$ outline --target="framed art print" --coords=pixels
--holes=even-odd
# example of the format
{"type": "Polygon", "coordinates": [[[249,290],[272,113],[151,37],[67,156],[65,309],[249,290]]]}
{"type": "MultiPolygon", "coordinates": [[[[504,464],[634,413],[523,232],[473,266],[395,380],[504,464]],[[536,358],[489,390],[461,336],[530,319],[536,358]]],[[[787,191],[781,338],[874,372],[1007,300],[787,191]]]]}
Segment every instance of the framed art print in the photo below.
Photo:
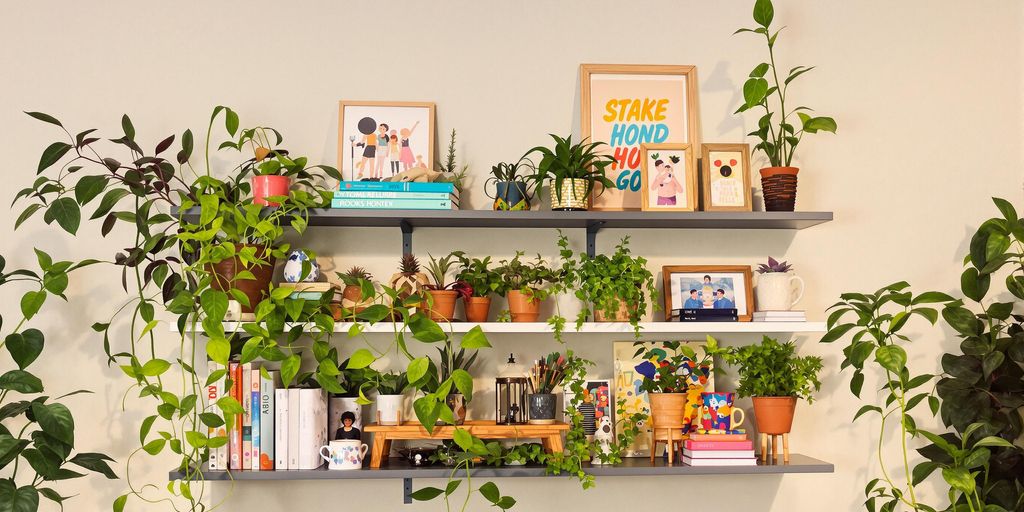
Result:
{"type": "Polygon", "coordinates": [[[752,211],[751,186],[751,173],[749,165],[749,145],[742,143],[730,144],[706,143],[702,145],[701,170],[701,182],[703,186],[703,211],[752,211]]]}
{"type": "Polygon", "coordinates": [[[339,102],[338,166],[345,181],[371,180],[379,181],[416,167],[434,168],[434,133],[435,104],[427,102],[396,102],[352,101],[343,100],[339,102]]]}
{"type": "Polygon", "coordinates": [[[739,321],[751,321],[754,304],[753,298],[752,271],[750,265],[722,265],[718,266],[700,265],[664,266],[662,270],[663,274],[666,319],[671,321],[674,309],[736,309],[739,321]]]}
{"type": "Polygon", "coordinates": [[[700,137],[696,67],[680,65],[631,65],[583,64],[580,69],[581,83],[581,136],[608,145],[601,148],[616,159],[609,168],[608,177],[616,186],[595,191],[591,206],[593,210],[642,210],[641,179],[642,145],[667,143],[688,144],[693,148],[699,147],[700,137]]]}
{"type": "Polygon", "coordinates": [[[694,153],[690,144],[643,144],[641,148],[641,210],[646,211],[696,211],[697,197],[698,182],[696,174],[694,153]]]}

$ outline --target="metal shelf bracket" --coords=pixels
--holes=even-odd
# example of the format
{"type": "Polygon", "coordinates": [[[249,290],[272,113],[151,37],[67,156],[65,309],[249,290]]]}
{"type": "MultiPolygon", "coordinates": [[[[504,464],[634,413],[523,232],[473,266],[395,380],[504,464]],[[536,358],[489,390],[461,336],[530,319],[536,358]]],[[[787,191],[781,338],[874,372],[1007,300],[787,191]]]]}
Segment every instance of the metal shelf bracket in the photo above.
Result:
{"type": "Polygon", "coordinates": [[[408,220],[402,220],[400,223],[400,227],[402,234],[402,247],[403,255],[412,253],[412,239],[413,227],[408,220]]]}
{"type": "Polygon", "coordinates": [[[589,257],[593,258],[596,254],[596,237],[601,228],[605,225],[605,221],[592,221],[587,223],[586,229],[587,243],[586,249],[589,257]]]}
{"type": "Polygon", "coordinates": [[[412,478],[403,478],[403,504],[413,504],[412,494],[413,490],[412,483],[412,478]]]}

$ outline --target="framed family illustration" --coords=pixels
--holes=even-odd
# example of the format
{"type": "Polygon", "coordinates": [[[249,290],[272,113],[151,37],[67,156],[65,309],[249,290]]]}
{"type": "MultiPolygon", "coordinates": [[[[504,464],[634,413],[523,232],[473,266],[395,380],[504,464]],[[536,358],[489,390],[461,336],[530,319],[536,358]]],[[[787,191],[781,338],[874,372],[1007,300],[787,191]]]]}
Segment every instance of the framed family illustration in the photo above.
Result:
{"type": "Polygon", "coordinates": [[[689,144],[691,148],[699,147],[700,139],[696,66],[674,65],[638,65],[582,64],[580,69],[581,83],[581,133],[584,138],[608,144],[602,149],[615,158],[608,176],[616,185],[593,196],[591,208],[595,210],[643,210],[642,177],[643,158],[642,149],[643,144],[689,144]]]}
{"type": "Polygon", "coordinates": [[[641,148],[641,210],[646,211],[695,211],[697,204],[697,192],[698,186],[694,153],[690,144],[643,144],[641,148]]]}
{"type": "Polygon", "coordinates": [[[674,309],[736,309],[739,321],[752,321],[753,301],[752,270],[749,265],[725,265],[717,266],[695,265],[684,266],[664,266],[662,270],[663,274],[666,319],[670,320],[674,309]]]}
{"type": "Polygon", "coordinates": [[[339,104],[338,165],[344,180],[351,181],[368,180],[379,181],[416,167],[434,168],[435,103],[422,102],[347,101],[343,99],[339,104]]]}
{"type": "Polygon", "coordinates": [[[741,143],[730,144],[716,143],[706,143],[702,145],[701,166],[701,181],[703,185],[703,211],[752,211],[751,186],[751,174],[749,164],[749,145],[741,143]]]}

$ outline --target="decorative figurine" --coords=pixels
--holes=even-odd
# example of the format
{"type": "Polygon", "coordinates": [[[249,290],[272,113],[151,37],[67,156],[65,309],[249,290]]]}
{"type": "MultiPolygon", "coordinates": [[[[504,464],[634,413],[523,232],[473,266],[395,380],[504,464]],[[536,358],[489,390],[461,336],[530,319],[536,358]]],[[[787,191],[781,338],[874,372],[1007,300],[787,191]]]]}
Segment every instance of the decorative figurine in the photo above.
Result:
{"type": "Polygon", "coordinates": [[[283,268],[283,276],[286,282],[290,283],[307,282],[314,282],[319,278],[320,272],[320,268],[315,258],[310,258],[308,254],[303,250],[295,250],[290,253],[288,259],[283,268]],[[301,280],[303,269],[303,263],[309,261],[309,273],[301,280]]]}
{"type": "Polygon", "coordinates": [[[341,416],[342,426],[336,431],[335,439],[342,440],[361,440],[361,430],[353,426],[355,419],[354,413],[350,411],[345,411],[341,416]]]}

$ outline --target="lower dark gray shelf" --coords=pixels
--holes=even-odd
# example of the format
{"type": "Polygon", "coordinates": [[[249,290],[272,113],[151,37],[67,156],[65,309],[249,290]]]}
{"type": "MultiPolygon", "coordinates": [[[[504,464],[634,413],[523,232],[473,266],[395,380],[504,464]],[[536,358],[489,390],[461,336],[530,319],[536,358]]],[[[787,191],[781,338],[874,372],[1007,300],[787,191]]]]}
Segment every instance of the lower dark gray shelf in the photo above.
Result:
{"type": "MultiPolygon", "coordinates": [[[[789,464],[780,462],[774,464],[758,462],[757,466],[690,466],[678,464],[670,466],[661,457],[651,466],[649,458],[626,458],[622,464],[612,466],[593,466],[588,464],[584,466],[587,472],[596,476],[649,476],[672,475],[740,475],[806,473],[834,473],[834,464],[800,454],[792,454],[789,464]]],[[[364,468],[360,470],[330,471],[324,466],[315,470],[269,471],[204,471],[203,476],[207,481],[244,480],[308,480],[445,478],[451,474],[451,469],[443,466],[414,467],[401,458],[391,458],[386,466],[378,469],[364,468]]],[[[545,468],[541,466],[531,466],[505,467],[477,466],[473,471],[473,476],[486,478],[511,477],[545,477],[545,468]]],[[[171,480],[183,478],[183,474],[176,471],[169,474],[171,480]]]]}

